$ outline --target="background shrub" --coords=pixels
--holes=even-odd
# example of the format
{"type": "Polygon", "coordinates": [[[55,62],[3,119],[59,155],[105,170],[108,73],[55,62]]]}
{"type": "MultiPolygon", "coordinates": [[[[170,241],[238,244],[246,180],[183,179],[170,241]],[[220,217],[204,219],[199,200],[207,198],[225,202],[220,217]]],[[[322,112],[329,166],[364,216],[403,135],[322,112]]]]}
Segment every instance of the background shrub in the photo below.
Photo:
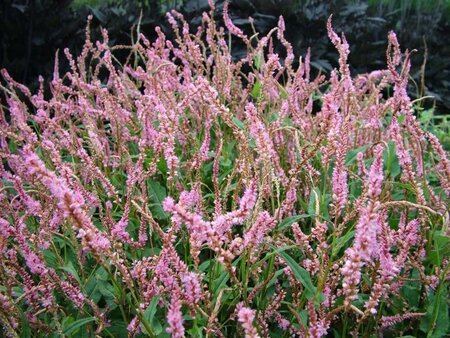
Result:
{"type": "MultiPolygon", "coordinates": [[[[286,22],[288,38],[292,43],[295,55],[305,55],[307,48],[312,47],[313,68],[326,72],[336,66],[336,53],[330,46],[326,37],[325,23],[330,14],[334,14],[335,27],[344,32],[351,43],[352,52],[350,58],[352,70],[356,75],[384,67],[380,57],[386,46],[385,38],[390,30],[395,30],[401,44],[418,51],[412,55],[412,76],[415,82],[410,84],[409,93],[415,98],[430,95],[435,98],[422,101],[430,108],[435,99],[438,105],[437,115],[447,114],[450,106],[449,96],[450,54],[448,45],[450,8],[448,0],[418,1],[381,1],[265,0],[247,0],[243,1],[231,1],[230,9],[231,17],[239,28],[251,33],[249,16],[253,17],[255,27],[260,34],[266,34],[276,23],[279,15],[283,15],[286,22]],[[423,78],[420,71],[425,58],[427,62],[423,78]]],[[[208,2],[204,0],[145,1],[141,0],[126,1],[116,0],[105,1],[67,0],[63,1],[43,0],[36,1],[14,0],[5,0],[0,7],[0,43],[2,50],[0,54],[0,65],[8,70],[14,77],[36,89],[38,74],[48,79],[52,72],[54,55],[57,49],[68,48],[77,55],[80,51],[83,43],[86,18],[88,14],[94,14],[92,37],[99,38],[99,26],[108,28],[111,41],[116,44],[127,44],[130,40],[130,28],[140,23],[140,31],[155,39],[154,28],[159,25],[170,36],[171,30],[164,17],[166,12],[175,8],[184,14],[193,28],[200,24],[202,12],[208,9],[208,2]],[[143,18],[139,21],[141,11],[143,18]]],[[[232,53],[236,57],[244,55],[245,49],[238,39],[234,39],[232,53]]],[[[216,20],[220,21],[223,1],[219,0],[216,4],[217,10],[216,20]]],[[[68,65],[62,64],[63,69],[67,70],[68,65]]]]}

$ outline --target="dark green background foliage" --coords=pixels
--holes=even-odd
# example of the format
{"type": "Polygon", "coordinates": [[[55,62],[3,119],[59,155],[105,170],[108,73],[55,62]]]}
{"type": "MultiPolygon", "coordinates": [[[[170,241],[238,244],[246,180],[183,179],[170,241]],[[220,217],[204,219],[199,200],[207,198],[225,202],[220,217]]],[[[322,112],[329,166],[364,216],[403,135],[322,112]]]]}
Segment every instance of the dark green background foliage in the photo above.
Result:
{"type": "MultiPolygon", "coordinates": [[[[333,13],[335,30],[345,32],[351,47],[350,63],[355,73],[361,73],[380,68],[385,64],[385,53],[388,31],[395,30],[403,48],[414,49],[412,74],[415,81],[411,85],[410,92],[412,96],[433,95],[439,107],[437,114],[446,114],[450,109],[450,25],[450,0],[410,0],[392,1],[356,0],[352,1],[332,0],[233,0],[230,6],[230,13],[236,25],[251,33],[249,16],[253,17],[256,29],[263,34],[276,26],[279,14],[285,17],[288,39],[292,42],[296,56],[305,55],[307,48],[311,47],[313,66],[318,70],[329,72],[337,63],[337,54],[326,34],[326,19],[333,13]],[[421,69],[426,49],[427,53],[424,83],[421,79],[421,69]]],[[[8,70],[14,78],[36,88],[38,75],[50,77],[56,50],[68,47],[75,55],[80,51],[84,40],[84,32],[87,15],[91,13],[94,17],[92,35],[99,39],[99,26],[107,28],[112,44],[128,44],[131,40],[131,28],[137,25],[142,11],[140,30],[152,39],[156,25],[162,26],[164,32],[170,36],[171,30],[165,18],[165,12],[174,8],[183,12],[194,28],[200,23],[202,11],[208,10],[208,0],[108,0],[2,0],[0,7],[0,67],[8,70]]],[[[233,45],[233,56],[238,57],[246,53],[237,41],[233,45]]],[[[223,1],[218,0],[216,19],[221,20],[223,1]]],[[[433,100],[428,100],[429,105],[433,105],[433,100]]],[[[62,63],[63,69],[68,66],[62,63]]]]}

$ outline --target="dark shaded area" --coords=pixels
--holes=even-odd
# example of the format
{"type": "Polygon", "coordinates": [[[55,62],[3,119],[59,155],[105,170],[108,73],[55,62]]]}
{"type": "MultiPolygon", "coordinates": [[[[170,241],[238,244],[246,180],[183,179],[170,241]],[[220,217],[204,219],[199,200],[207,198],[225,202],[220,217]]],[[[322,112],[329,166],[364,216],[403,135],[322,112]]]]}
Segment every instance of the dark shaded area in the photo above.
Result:
{"type": "MultiPolygon", "coordinates": [[[[327,36],[326,21],[332,12],[334,27],[337,32],[344,31],[351,46],[350,62],[354,75],[384,67],[388,31],[396,31],[402,48],[416,49],[412,59],[413,67],[411,73],[417,85],[412,84],[410,93],[413,97],[419,95],[432,95],[436,98],[439,113],[449,113],[450,106],[450,30],[448,9],[438,0],[434,6],[404,9],[387,5],[381,1],[375,3],[367,1],[319,0],[231,0],[230,13],[235,24],[251,34],[249,15],[253,18],[256,29],[263,35],[277,24],[278,16],[283,14],[286,24],[287,38],[292,43],[296,56],[305,55],[307,48],[311,47],[313,66],[318,70],[327,72],[336,66],[338,56],[327,36]],[[426,87],[422,87],[420,70],[424,59],[426,45],[428,54],[424,82],[426,87]]],[[[108,29],[111,44],[129,44],[131,40],[130,29],[138,24],[141,12],[140,30],[150,38],[154,38],[154,28],[160,25],[169,36],[171,31],[163,13],[175,7],[184,14],[194,28],[200,23],[202,12],[208,10],[208,0],[166,1],[137,0],[133,1],[101,1],[95,6],[82,5],[75,7],[72,0],[2,0],[0,4],[0,68],[6,68],[15,79],[35,89],[38,75],[42,75],[47,79],[51,77],[56,49],[60,49],[62,74],[67,65],[62,50],[67,46],[74,55],[80,53],[85,37],[86,17],[93,13],[92,35],[94,40],[100,38],[100,26],[108,29]]],[[[246,52],[238,41],[233,41],[233,54],[237,59],[246,52]]],[[[223,1],[216,1],[216,21],[221,21],[223,1]]],[[[279,53],[284,57],[284,50],[279,53]]]]}
{"type": "Polygon", "coordinates": [[[157,25],[165,24],[165,20],[158,3],[150,1],[148,5],[139,1],[123,1],[112,4],[101,0],[100,5],[75,8],[70,0],[2,0],[0,7],[0,68],[6,68],[13,78],[34,88],[37,86],[37,76],[42,75],[46,78],[50,78],[53,71],[55,54],[59,50],[61,65],[61,73],[68,69],[68,65],[65,61],[63,50],[67,47],[74,56],[80,53],[85,40],[85,30],[88,14],[94,15],[91,34],[93,40],[101,39],[100,26],[108,29],[111,44],[130,44],[131,38],[131,28],[137,24],[142,10],[141,30],[151,38],[157,25]]]}

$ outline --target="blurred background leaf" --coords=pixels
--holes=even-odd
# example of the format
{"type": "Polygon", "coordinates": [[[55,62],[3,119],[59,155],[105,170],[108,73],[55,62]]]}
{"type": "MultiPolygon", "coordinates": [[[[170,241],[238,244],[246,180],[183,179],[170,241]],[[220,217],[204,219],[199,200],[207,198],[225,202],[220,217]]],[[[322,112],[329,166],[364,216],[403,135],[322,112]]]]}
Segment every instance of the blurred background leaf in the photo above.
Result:
{"type": "MultiPolygon", "coordinates": [[[[276,25],[279,15],[285,16],[287,40],[291,41],[297,56],[305,55],[307,48],[311,47],[313,66],[316,71],[329,72],[337,63],[337,53],[328,39],[326,31],[326,21],[332,12],[335,31],[345,33],[351,46],[350,63],[354,74],[376,70],[384,65],[388,31],[395,30],[403,49],[417,49],[413,55],[411,73],[414,79],[411,83],[410,94],[414,97],[425,95],[434,96],[435,100],[429,99],[424,101],[428,108],[437,103],[436,115],[450,114],[450,54],[450,24],[450,0],[355,0],[349,1],[335,0],[234,0],[230,4],[230,15],[237,26],[252,35],[249,17],[253,17],[255,27],[261,34],[265,34],[276,25]],[[424,83],[421,83],[421,66],[424,60],[427,53],[424,83]]],[[[176,9],[183,13],[194,28],[200,23],[202,13],[208,10],[208,0],[27,0],[3,0],[0,5],[0,67],[8,70],[15,79],[36,89],[38,74],[48,79],[52,74],[55,51],[67,47],[75,54],[79,53],[83,44],[86,19],[89,14],[93,14],[92,34],[94,39],[100,38],[99,27],[108,28],[111,44],[130,44],[131,26],[136,25],[142,12],[142,18],[140,30],[150,38],[155,37],[154,28],[160,25],[166,34],[171,35],[171,30],[165,18],[165,12],[176,9]]],[[[233,39],[232,44],[233,56],[238,58],[245,54],[245,46],[233,39]]],[[[216,2],[216,20],[221,21],[223,0],[216,2]]],[[[277,49],[283,57],[284,51],[279,44],[277,49]]],[[[62,72],[68,65],[62,62],[62,72]]]]}

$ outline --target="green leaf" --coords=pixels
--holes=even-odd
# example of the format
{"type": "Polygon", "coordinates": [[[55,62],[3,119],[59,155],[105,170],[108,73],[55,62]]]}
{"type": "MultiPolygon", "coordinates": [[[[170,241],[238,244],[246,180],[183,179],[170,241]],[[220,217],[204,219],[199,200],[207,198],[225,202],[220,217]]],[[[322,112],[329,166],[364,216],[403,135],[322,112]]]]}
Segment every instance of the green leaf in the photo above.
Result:
{"type": "MultiPolygon", "coordinates": [[[[162,327],[160,323],[155,317],[156,312],[159,299],[158,297],[153,297],[153,298],[146,310],[144,312],[144,317],[151,326],[153,333],[157,335],[161,333],[162,331],[162,327]]],[[[142,327],[144,329],[145,329],[143,325],[142,327]]]]}
{"type": "Polygon", "coordinates": [[[78,274],[78,273],[73,264],[72,261],[69,261],[67,264],[67,265],[61,267],[58,269],[65,271],[69,273],[77,280],[80,285],[81,283],[82,285],[81,280],[78,274]]]}
{"type": "Polygon", "coordinates": [[[220,164],[222,166],[226,168],[230,167],[232,166],[232,162],[231,159],[227,158],[228,159],[221,159],[220,164]]]}
{"type": "Polygon", "coordinates": [[[44,256],[44,259],[48,266],[54,269],[56,269],[58,265],[59,260],[58,258],[52,251],[48,250],[44,250],[43,252],[44,256]]]}
{"type": "Polygon", "coordinates": [[[194,337],[202,338],[203,336],[203,327],[200,327],[196,325],[195,324],[192,328],[187,331],[189,334],[189,336],[194,337]]]}
{"type": "Polygon", "coordinates": [[[149,323],[151,323],[156,313],[159,298],[155,296],[152,300],[147,308],[144,312],[144,316],[149,323]]]}
{"type": "Polygon", "coordinates": [[[278,254],[280,254],[291,269],[293,273],[296,278],[305,288],[308,291],[307,298],[310,299],[315,295],[316,291],[315,287],[313,286],[309,272],[305,269],[297,264],[297,262],[289,255],[285,252],[281,252],[278,254]]]}
{"type": "Polygon", "coordinates": [[[360,152],[365,152],[369,146],[367,145],[352,150],[347,153],[345,162],[346,166],[350,166],[354,162],[356,161],[357,154],[360,152]]]}
{"type": "Polygon", "coordinates": [[[448,301],[448,290],[444,287],[440,287],[438,290],[436,295],[430,294],[430,302],[427,308],[427,312],[421,321],[420,326],[421,331],[427,333],[427,337],[432,338],[437,338],[441,337],[446,336],[449,328],[448,301]]]}
{"type": "Polygon", "coordinates": [[[441,231],[437,231],[435,232],[433,237],[435,244],[437,250],[442,251],[445,255],[450,249],[450,237],[447,235],[445,233],[442,229],[441,231]]]}
{"type": "Polygon", "coordinates": [[[316,203],[320,203],[320,192],[319,188],[316,187],[311,190],[310,195],[308,207],[308,214],[311,216],[319,216],[317,215],[316,214],[316,203]]]}
{"type": "Polygon", "coordinates": [[[9,149],[11,153],[16,153],[17,151],[17,143],[15,141],[11,140],[9,140],[8,143],[9,149]]]}
{"type": "Polygon", "coordinates": [[[398,158],[396,154],[395,145],[394,141],[389,141],[387,149],[384,150],[383,154],[383,158],[385,165],[387,173],[388,172],[391,177],[395,177],[399,175],[401,172],[401,170],[398,158]]]}
{"type": "Polygon", "coordinates": [[[401,293],[403,297],[407,300],[408,304],[409,304],[414,307],[419,307],[420,303],[421,284],[419,280],[420,276],[419,272],[417,269],[413,269],[411,273],[411,279],[416,281],[410,281],[406,283],[405,284],[401,289],[401,293]]]}
{"type": "Polygon", "coordinates": [[[95,275],[97,279],[105,281],[108,280],[108,273],[105,269],[105,268],[101,266],[96,270],[95,275]]]}
{"type": "Polygon", "coordinates": [[[401,188],[406,190],[414,194],[415,192],[414,188],[410,183],[394,182],[393,185],[396,188],[401,188]]]}
{"type": "Polygon", "coordinates": [[[258,53],[255,57],[254,62],[255,67],[258,71],[259,70],[261,69],[262,59],[261,55],[259,54],[258,53]]]}
{"type": "Polygon", "coordinates": [[[341,338],[341,334],[340,330],[333,329],[333,337],[337,338],[341,338]]]}
{"type": "Polygon", "coordinates": [[[98,280],[98,282],[99,290],[104,297],[110,298],[114,298],[115,290],[113,286],[109,283],[105,281],[101,280],[98,280]]]}
{"type": "Polygon", "coordinates": [[[211,265],[211,260],[207,260],[203,262],[202,262],[199,267],[199,269],[201,272],[205,272],[211,265]]]}
{"type": "Polygon", "coordinates": [[[280,248],[274,247],[276,246],[271,245],[271,248],[275,251],[273,251],[266,253],[265,257],[257,262],[254,266],[255,267],[261,266],[262,264],[263,263],[271,258],[271,257],[276,255],[283,251],[286,251],[294,248],[298,248],[298,246],[297,245],[293,245],[285,246],[280,248]]]}
{"type": "Polygon", "coordinates": [[[232,120],[233,122],[239,129],[244,130],[245,128],[245,124],[240,120],[236,117],[233,117],[232,120]]]}
{"type": "Polygon", "coordinates": [[[268,288],[274,285],[279,282],[279,277],[284,274],[284,269],[280,269],[276,271],[273,276],[269,283],[267,284],[266,288],[268,288]]]}
{"type": "Polygon", "coordinates": [[[262,86],[261,85],[260,81],[257,80],[253,87],[252,92],[251,90],[251,95],[253,98],[258,99],[260,97],[261,93],[262,86]]]}
{"type": "Polygon", "coordinates": [[[338,238],[333,245],[332,250],[332,255],[333,257],[337,255],[339,252],[354,236],[355,231],[353,230],[348,232],[343,236],[338,238]]]}
{"type": "Polygon", "coordinates": [[[214,282],[213,291],[214,289],[214,294],[217,296],[220,291],[224,288],[230,277],[228,271],[223,271],[219,276],[214,282]]]}
{"type": "Polygon", "coordinates": [[[437,231],[433,233],[434,247],[429,253],[427,260],[433,264],[437,266],[441,265],[444,258],[450,256],[450,238],[442,231],[437,231]]]}
{"type": "Polygon", "coordinates": [[[307,327],[308,315],[307,310],[302,310],[299,312],[299,316],[303,325],[303,327],[307,327]]]}
{"type": "Polygon", "coordinates": [[[257,148],[256,147],[256,143],[254,139],[252,137],[249,141],[249,146],[253,149],[257,148]]]}
{"type": "Polygon", "coordinates": [[[94,317],[86,317],[88,318],[83,318],[75,321],[70,324],[64,328],[63,329],[63,335],[65,335],[69,336],[72,334],[76,334],[79,329],[87,324],[96,320],[96,318],[94,317]]]}
{"type": "Polygon", "coordinates": [[[167,176],[168,168],[168,166],[166,160],[164,156],[160,156],[157,162],[157,166],[159,173],[160,173],[165,177],[167,176]]]}
{"type": "Polygon", "coordinates": [[[279,84],[279,89],[281,98],[285,100],[288,98],[288,93],[284,86],[280,85],[279,84]]]}
{"type": "Polygon", "coordinates": [[[21,321],[20,332],[20,336],[21,338],[25,338],[32,337],[31,328],[29,324],[29,322],[24,312],[20,308],[21,321]]]}
{"type": "Polygon", "coordinates": [[[96,18],[97,19],[104,25],[106,24],[107,20],[107,18],[98,7],[92,6],[87,6],[91,11],[96,18]]]}
{"type": "Polygon", "coordinates": [[[97,279],[95,276],[91,276],[91,277],[86,284],[85,289],[86,294],[87,294],[89,299],[91,299],[94,303],[98,303],[98,302],[102,296],[101,292],[99,290],[98,286],[97,279]]]}
{"type": "Polygon", "coordinates": [[[166,189],[160,183],[156,181],[148,180],[147,183],[150,194],[150,199],[152,203],[150,206],[150,209],[153,215],[157,219],[166,219],[170,216],[163,211],[162,204],[163,200],[167,197],[166,189]]]}
{"type": "Polygon", "coordinates": [[[107,303],[110,310],[117,308],[116,298],[115,293],[116,295],[116,290],[111,284],[107,282],[102,280],[98,280],[98,290],[102,295],[107,303]]]}
{"type": "Polygon", "coordinates": [[[294,223],[301,219],[308,218],[309,218],[312,216],[308,214],[302,214],[300,215],[296,215],[288,217],[282,220],[279,224],[278,229],[282,230],[290,226],[294,223]]]}
{"type": "MultiPolygon", "coordinates": [[[[128,333],[127,327],[127,323],[124,322],[119,320],[112,320],[111,323],[111,325],[107,327],[107,332],[108,332],[114,337],[126,337],[128,333]]],[[[107,337],[107,335],[104,336],[107,337]]]]}
{"type": "Polygon", "coordinates": [[[420,115],[419,119],[420,123],[424,125],[429,123],[433,118],[434,114],[434,108],[430,108],[432,109],[424,110],[421,113],[420,111],[420,115]]]}

